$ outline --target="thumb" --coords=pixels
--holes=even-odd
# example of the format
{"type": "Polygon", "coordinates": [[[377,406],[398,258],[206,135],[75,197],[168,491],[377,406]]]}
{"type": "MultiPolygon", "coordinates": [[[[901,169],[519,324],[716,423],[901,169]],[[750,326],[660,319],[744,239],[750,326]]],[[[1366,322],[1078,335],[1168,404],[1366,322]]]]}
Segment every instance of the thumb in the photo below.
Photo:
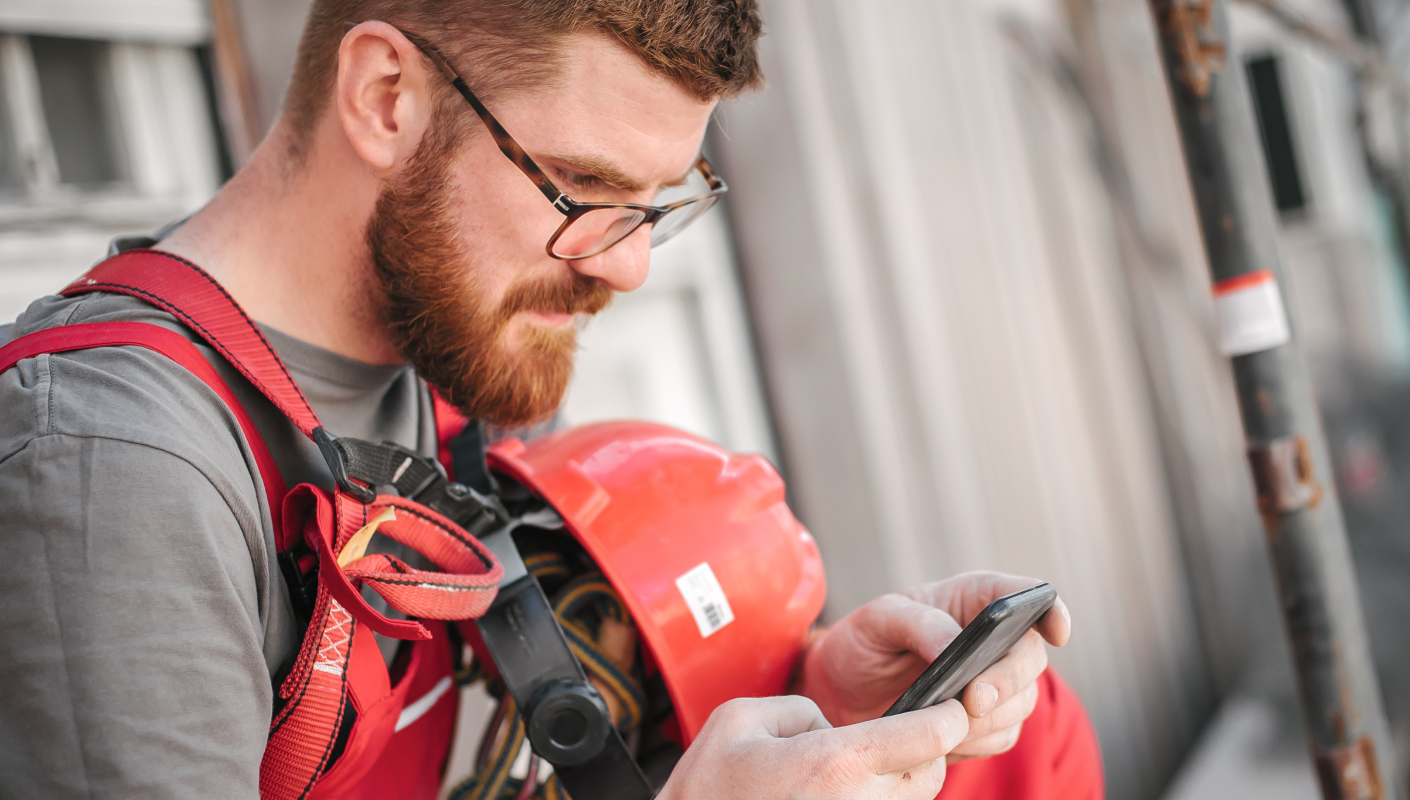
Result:
{"type": "Polygon", "coordinates": [[[794,695],[783,696],[757,699],[759,713],[765,717],[764,724],[773,736],[780,738],[790,738],[803,733],[832,727],[815,703],[810,698],[794,695]]]}
{"type": "Polygon", "coordinates": [[[849,737],[848,746],[868,760],[871,773],[881,775],[911,769],[944,757],[964,740],[968,733],[969,717],[957,700],[950,700],[938,705],[848,726],[836,731],[849,737]]]}
{"type": "Polygon", "coordinates": [[[728,740],[757,740],[767,738],[787,739],[808,732],[831,727],[815,703],[806,697],[792,695],[764,698],[736,698],[726,702],[713,711],[701,736],[717,731],[728,740]]]}

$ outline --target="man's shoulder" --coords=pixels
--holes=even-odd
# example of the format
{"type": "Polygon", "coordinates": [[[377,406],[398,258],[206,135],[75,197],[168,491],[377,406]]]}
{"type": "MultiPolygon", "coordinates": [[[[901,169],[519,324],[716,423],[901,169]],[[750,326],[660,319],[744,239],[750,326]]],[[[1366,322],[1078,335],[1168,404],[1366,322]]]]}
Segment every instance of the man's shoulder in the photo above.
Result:
{"type": "Polygon", "coordinates": [[[32,302],[9,327],[8,333],[0,336],[0,344],[37,331],[72,324],[100,322],[129,321],[145,322],[184,332],[182,326],[169,314],[136,298],[117,294],[94,293],[71,297],[52,295],[41,297],[32,302]]]}
{"type": "MultiPolygon", "coordinates": [[[[161,354],[140,347],[120,346],[85,349],[27,359],[0,375],[0,406],[8,410],[0,422],[0,461],[24,447],[35,438],[51,435],[114,439],[163,450],[190,461],[200,469],[246,471],[239,443],[238,423],[219,397],[196,376],[161,354]]],[[[76,298],[48,297],[36,300],[0,338],[6,341],[59,326],[99,322],[144,322],[191,336],[173,317],[134,298],[94,293],[76,298]]]]}

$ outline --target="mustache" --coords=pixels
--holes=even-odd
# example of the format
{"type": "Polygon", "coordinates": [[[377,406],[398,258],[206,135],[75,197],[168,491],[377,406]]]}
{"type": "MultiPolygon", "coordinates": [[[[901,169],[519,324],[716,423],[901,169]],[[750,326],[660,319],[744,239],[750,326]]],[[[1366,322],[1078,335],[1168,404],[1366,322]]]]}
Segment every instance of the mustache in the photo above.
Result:
{"type": "Polygon", "coordinates": [[[521,311],[548,311],[576,315],[594,315],[605,309],[610,303],[614,295],[613,290],[596,278],[575,272],[571,279],[566,282],[561,279],[542,279],[521,284],[511,289],[501,304],[499,315],[504,322],[521,311]]]}

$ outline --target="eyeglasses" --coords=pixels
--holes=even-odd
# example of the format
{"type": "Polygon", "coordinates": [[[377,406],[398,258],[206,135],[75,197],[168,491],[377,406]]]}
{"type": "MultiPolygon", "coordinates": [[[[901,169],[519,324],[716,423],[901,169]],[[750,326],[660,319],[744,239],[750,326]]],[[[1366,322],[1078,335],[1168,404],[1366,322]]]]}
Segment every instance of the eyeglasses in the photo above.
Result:
{"type": "Polygon", "coordinates": [[[475,111],[504,155],[522,171],[566,218],[546,244],[546,251],[551,257],[561,260],[579,260],[597,255],[616,245],[643,225],[651,225],[650,244],[654,247],[672,238],[708,211],[729,188],[715,173],[703,154],[694,167],[704,179],[708,192],[662,206],[619,203],[580,203],[561,191],[478,99],[440,51],[425,39],[406,31],[399,31],[433,61],[475,111]]]}

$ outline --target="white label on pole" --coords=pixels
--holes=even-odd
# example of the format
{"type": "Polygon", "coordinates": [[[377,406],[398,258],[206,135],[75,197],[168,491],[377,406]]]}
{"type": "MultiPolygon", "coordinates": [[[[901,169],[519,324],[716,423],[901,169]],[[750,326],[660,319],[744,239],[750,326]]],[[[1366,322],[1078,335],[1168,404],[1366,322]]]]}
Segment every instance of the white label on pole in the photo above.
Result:
{"type": "Polygon", "coordinates": [[[676,584],[692,613],[702,637],[708,637],[734,620],[732,610],[720,585],[708,563],[702,563],[676,579],[676,584]]]}
{"type": "Polygon", "coordinates": [[[1268,270],[1260,270],[1220,281],[1214,285],[1214,299],[1220,351],[1225,355],[1231,357],[1263,351],[1288,343],[1292,338],[1280,292],[1273,274],[1268,270]]]}

